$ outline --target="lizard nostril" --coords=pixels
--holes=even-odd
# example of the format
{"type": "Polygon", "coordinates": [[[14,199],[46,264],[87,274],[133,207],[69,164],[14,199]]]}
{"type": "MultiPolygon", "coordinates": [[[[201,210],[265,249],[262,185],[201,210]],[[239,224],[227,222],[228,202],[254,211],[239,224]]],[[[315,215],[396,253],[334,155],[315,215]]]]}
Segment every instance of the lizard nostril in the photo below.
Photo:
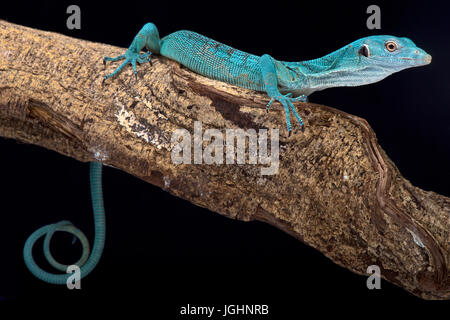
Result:
{"type": "Polygon", "coordinates": [[[415,50],[414,53],[418,55],[420,52],[417,50],[415,50]]]}

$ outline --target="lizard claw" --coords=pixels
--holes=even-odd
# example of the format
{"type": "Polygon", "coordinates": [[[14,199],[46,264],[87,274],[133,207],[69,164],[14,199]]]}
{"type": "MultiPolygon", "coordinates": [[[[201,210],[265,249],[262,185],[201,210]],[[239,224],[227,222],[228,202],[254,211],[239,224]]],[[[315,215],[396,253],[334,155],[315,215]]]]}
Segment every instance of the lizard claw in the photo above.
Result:
{"type": "Polygon", "coordinates": [[[136,80],[138,80],[138,78],[136,70],[136,62],[140,63],[144,63],[148,61],[151,65],[152,67],[151,55],[153,54],[150,52],[146,52],[142,54],[139,54],[139,52],[131,51],[128,50],[125,54],[113,58],[109,57],[104,57],[103,60],[104,65],[106,61],[116,61],[124,59],[126,60],[112,73],[104,77],[105,80],[116,75],[118,72],[128,64],[132,65],[136,80]]]}
{"type": "Polygon", "coordinates": [[[271,98],[271,99],[267,105],[266,106],[266,112],[268,112],[271,106],[276,99],[275,98],[271,98]]]}
{"type": "Polygon", "coordinates": [[[140,55],[136,60],[140,63],[149,62],[152,67],[153,65],[153,64],[151,60],[152,52],[148,51],[140,55]]]}
{"type": "Polygon", "coordinates": [[[268,109],[275,100],[279,101],[283,106],[285,111],[286,122],[287,128],[289,132],[289,136],[291,136],[291,132],[290,113],[291,112],[293,113],[297,121],[301,127],[302,132],[304,132],[304,124],[302,119],[297,112],[293,102],[301,101],[305,101],[306,97],[306,96],[302,95],[294,98],[291,97],[293,93],[288,93],[285,95],[279,95],[271,97],[270,101],[267,105],[266,110],[269,110],[268,109]]]}

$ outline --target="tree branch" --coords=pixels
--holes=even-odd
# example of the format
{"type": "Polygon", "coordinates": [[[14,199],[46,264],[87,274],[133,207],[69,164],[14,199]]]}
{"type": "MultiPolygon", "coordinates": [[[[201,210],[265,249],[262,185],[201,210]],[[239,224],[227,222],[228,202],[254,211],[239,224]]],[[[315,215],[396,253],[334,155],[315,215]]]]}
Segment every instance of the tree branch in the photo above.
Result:
{"type": "Polygon", "coordinates": [[[270,112],[265,113],[266,95],[239,88],[202,77],[163,57],[156,57],[152,65],[139,65],[139,79],[135,81],[130,68],[125,68],[121,74],[102,85],[102,77],[118,65],[103,66],[101,57],[122,54],[125,49],[71,38],[58,34],[40,31],[0,21],[0,136],[42,146],[82,161],[96,160],[120,169],[166,190],[176,196],[229,217],[245,221],[258,220],[272,224],[320,251],[336,263],[364,276],[369,265],[379,265],[384,278],[425,299],[450,299],[449,263],[450,257],[450,198],[415,188],[405,179],[377,143],[375,134],[365,120],[326,106],[298,103],[297,108],[304,117],[306,131],[288,138],[284,129],[284,115],[280,105],[274,105],[270,112]],[[280,165],[277,175],[260,176],[261,165],[240,165],[174,164],[171,159],[171,136],[175,129],[184,128],[193,133],[194,121],[202,121],[203,129],[216,128],[222,131],[226,128],[280,128],[280,165]]]}

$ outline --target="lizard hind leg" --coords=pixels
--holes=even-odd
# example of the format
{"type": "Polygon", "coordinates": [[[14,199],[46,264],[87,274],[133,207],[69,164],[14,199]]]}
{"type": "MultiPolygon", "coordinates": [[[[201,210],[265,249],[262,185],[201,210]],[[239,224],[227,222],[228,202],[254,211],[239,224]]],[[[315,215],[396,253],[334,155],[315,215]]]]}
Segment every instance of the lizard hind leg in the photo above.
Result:
{"type": "Polygon", "coordinates": [[[151,57],[152,53],[159,53],[161,44],[158,31],[155,25],[151,23],[144,24],[144,26],[135,37],[133,41],[127,51],[123,54],[116,57],[103,57],[103,64],[107,61],[117,61],[122,59],[126,59],[115,71],[109,74],[104,77],[103,81],[114,76],[128,64],[131,64],[136,78],[137,79],[136,61],[141,64],[148,62],[152,65],[151,57]],[[139,54],[144,47],[148,49],[149,51],[142,54],[139,54]]]}
{"type": "Polygon", "coordinates": [[[149,62],[152,67],[152,63],[151,58],[152,52],[148,51],[149,52],[146,52],[140,55],[137,59],[138,62],[141,63],[149,62]]]}
{"type": "Polygon", "coordinates": [[[123,55],[119,55],[115,57],[104,57],[103,60],[103,64],[106,65],[106,61],[114,61],[112,62],[116,61],[121,60],[126,58],[125,54],[121,54],[123,55]]]}
{"type": "MultiPolygon", "coordinates": [[[[127,59],[117,68],[116,69],[114,72],[109,74],[105,76],[104,77],[103,81],[104,81],[109,78],[114,76],[124,67],[130,62],[129,58],[125,58],[127,59]]],[[[113,61],[117,61],[115,60],[110,60],[113,61]]],[[[118,58],[117,60],[119,60],[118,58]]]]}

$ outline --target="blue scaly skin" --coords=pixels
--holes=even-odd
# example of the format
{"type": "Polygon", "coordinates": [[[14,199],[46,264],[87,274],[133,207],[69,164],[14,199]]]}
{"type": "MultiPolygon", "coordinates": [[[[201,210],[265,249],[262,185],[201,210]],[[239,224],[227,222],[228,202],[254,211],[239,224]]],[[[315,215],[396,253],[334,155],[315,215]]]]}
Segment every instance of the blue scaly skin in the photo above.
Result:
{"type": "Polygon", "coordinates": [[[304,123],[292,103],[299,101],[305,102],[310,94],[330,87],[357,86],[377,82],[394,73],[404,69],[430,64],[431,56],[414,44],[410,39],[384,35],[371,36],[359,39],[323,57],[311,60],[298,62],[285,62],[276,60],[267,54],[260,57],[240,51],[192,31],[177,31],[161,39],[154,23],[147,23],[139,32],[124,55],[113,58],[105,57],[103,62],[126,59],[114,72],[104,77],[104,80],[114,76],[130,62],[137,79],[136,63],[151,62],[152,53],[159,54],[174,60],[203,76],[255,91],[265,91],[271,99],[267,106],[268,110],[274,101],[278,101],[284,106],[287,129],[291,134],[290,112],[292,112],[304,132],[304,123]],[[142,48],[146,48],[148,52],[141,54],[142,48]]]}
{"type": "Polygon", "coordinates": [[[67,272],[69,265],[65,265],[58,262],[54,259],[50,251],[50,242],[54,232],[61,231],[72,233],[74,237],[74,242],[77,237],[81,243],[83,249],[81,258],[74,264],[80,268],[80,279],[89,274],[95,267],[99,261],[103,251],[105,240],[105,213],[103,201],[102,180],[102,164],[98,162],[90,162],[90,180],[92,204],[94,214],[95,232],[95,237],[92,252],[90,252],[89,242],[83,232],[77,228],[69,221],[62,221],[42,227],[37,230],[29,236],[25,243],[23,251],[23,255],[26,266],[34,276],[45,282],[52,284],[65,285],[72,274],[67,272]],[[65,273],[63,274],[56,274],[48,272],[40,268],[34,260],[33,255],[33,246],[38,239],[44,236],[44,254],[50,265],[65,273]]]}
{"type": "MultiPolygon", "coordinates": [[[[266,54],[260,57],[243,52],[191,31],[178,31],[161,39],[155,24],[147,23],[136,36],[125,54],[113,58],[105,57],[104,62],[126,59],[114,72],[104,77],[105,80],[115,75],[130,62],[137,79],[136,62],[142,63],[151,62],[152,52],[174,60],[201,75],[252,90],[265,91],[271,99],[267,106],[268,110],[274,101],[279,101],[284,107],[288,132],[291,133],[290,110],[294,114],[303,131],[304,125],[292,102],[306,101],[308,95],[326,88],[344,86],[357,86],[377,82],[394,73],[404,69],[429,64],[432,56],[416,46],[410,39],[391,36],[373,36],[360,39],[321,58],[299,62],[288,62],[278,61],[266,54]],[[144,46],[149,52],[140,54],[144,46]]],[[[46,282],[56,284],[65,284],[71,274],[51,274],[38,267],[33,258],[32,249],[35,242],[44,235],[44,253],[49,263],[58,270],[66,271],[68,266],[58,263],[51,255],[49,246],[52,235],[57,231],[70,232],[81,241],[83,248],[82,258],[76,263],[80,268],[81,277],[86,276],[94,269],[102,254],[105,238],[105,222],[101,182],[101,163],[91,162],[91,188],[96,234],[92,253],[89,255],[89,244],[85,235],[68,221],[63,221],[37,229],[26,241],[23,252],[26,265],[35,276],[46,282]]]]}

